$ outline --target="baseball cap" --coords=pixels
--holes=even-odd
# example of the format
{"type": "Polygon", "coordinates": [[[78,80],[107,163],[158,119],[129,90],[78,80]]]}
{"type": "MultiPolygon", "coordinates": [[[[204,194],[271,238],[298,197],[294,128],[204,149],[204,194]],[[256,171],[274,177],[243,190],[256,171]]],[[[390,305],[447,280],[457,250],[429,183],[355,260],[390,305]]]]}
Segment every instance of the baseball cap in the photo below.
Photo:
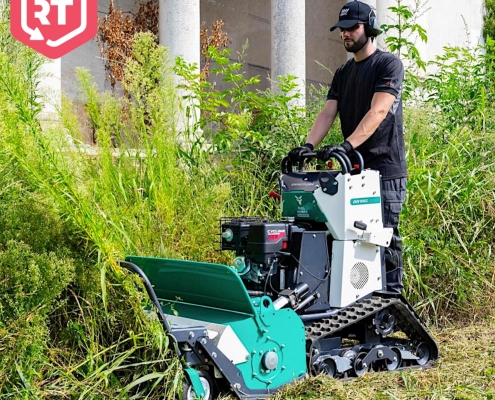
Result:
{"type": "Polygon", "coordinates": [[[339,17],[339,22],[330,28],[330,32],[337,28],[348,29],[354,26],[359,23],[367,23],[372,9],[369,5],[360,1],[355,0],[347,3],[343,6],[340,12],[339,17]]]}

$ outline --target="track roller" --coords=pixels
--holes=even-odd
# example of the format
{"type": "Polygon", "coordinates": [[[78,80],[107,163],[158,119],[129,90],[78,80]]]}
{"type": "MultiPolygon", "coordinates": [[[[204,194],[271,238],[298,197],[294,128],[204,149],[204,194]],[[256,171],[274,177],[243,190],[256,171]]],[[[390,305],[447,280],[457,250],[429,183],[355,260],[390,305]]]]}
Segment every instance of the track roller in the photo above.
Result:
{"type": "Polygon", "coordinates": [[[370,365],[369,365],[363,360],[366,358],[367,354],[366,352],[360,352],[362,353],[358,353],[354,361],[354,370],[355,374],[359,377],[362,376],[367,373],[370,369],[370,365]]]}
{"type": "Polygon", "coordinates": [[[401,364],[402,362],[402,358],[400,350],[396,348],[391,348],[391,349],[395,354],[395,356],[393,360],[391,360],[387,359],[385,364],[388,371],[393,371],[397,369],[401,364]]]}
{"type": "Polygon", "coordinates": [[[420,365],[424,365],[429,361],[430,357],[430,349],[429,347],[426,343],[422,342],[417,345],[417,346],[415,350],[416,355],[418,358],[417,363],[420,365]]]}

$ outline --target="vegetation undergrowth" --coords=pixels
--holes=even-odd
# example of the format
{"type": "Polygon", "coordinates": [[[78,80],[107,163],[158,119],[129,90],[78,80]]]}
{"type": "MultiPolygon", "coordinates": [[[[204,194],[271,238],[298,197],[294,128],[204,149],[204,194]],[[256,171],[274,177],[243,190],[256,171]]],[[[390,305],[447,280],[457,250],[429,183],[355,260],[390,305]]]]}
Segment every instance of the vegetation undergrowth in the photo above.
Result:
{"type": "MultiPolygon", "coordinates": [[[[157,320],[142,310],[149,305],[138,280],[123,271],[115,262],[131,254],[229,263],[228,255],[217,253],[218,219],[224,215],[279,216],[279,206],[267,193],[276,188],[280,162],[290,149],[303,141],[324,98],[324,88],[313,88],[306,108],[291,107],[295,85],[293,77],[280,77],[279,93],[258,89],[259,79],[244,76],[242,58],[233,61],[230,50],[208,49],[210,81],[178,59],[173,72],[166,52],[149,32],[136,35],[132,41],[132,55],[126,62],[120,82],[127,95],[122,98],[98,91],[88,71],[78,70],[80,94],[95,137],[95,144],[85,144],[70,100],[63,99],[61,123],[43,127],[38,118],[42,107],[37,96],[42,58],[10,37],[6,9],[2,9],[0,42],[0,224],[3,234],[0,240],[0,398],[149,398],[174,398],[181,389],[182,372],[179,361],[168,350],[168,340],[157,320]],[[180,131],[179,93],[186,93],[201,112],[188,132],[180,131]],[[177,92],[173,78],[174,72],[184,80],[177,92]],[[212,80],[222,81],[222,85],[211,85],[212,80]]],[[[485,315],[485,309],[493,303],[494,261],[491,247],[494,240],[494,209],[493,100],[493,42],[487,41],[487,53],[451,47],[429,67],[436,69],[425,78],[409,82],[409,96],[421,93],[406,109],[406,136],[409,168],[408,199],[400,222],[405,244],[406,296],[428,323],[444,327],[485,315]]],[[[394,380],[411,392],[423,390],[414,376],[397,374],[394,380]]],[[[341,140],[337,126],[325,140],[331,144],[341,140]]],[[[493,366],[487,366],[482,374],[492,377],[493,366]]],[[[379,395],[397,395],[391,387],[379,395]]]]}
{"type": "Polygon", "coordinates": [[[2,52],[0,63],[3,79],[0,85],[2,161],[2,226],[8,231],[0,244],[1,291],[0,352],[1,397],[64,398],[164,398],[173,398],[182,388],[182,371],[177,360],[168,350],[168,340],[156,318],[150,318],[142,311],[147,302],[137,280],[124,274],[114,261],[132,253],[177,257],[191,256],[208,258],[213,245],[204,241],[204,234],[218,217],[214,210],[206,214],[197,212],[187,200],[201,199],[202,205],[221,199],[225,190],[221,185],[198,197],[204,189],[199,181],[189,180],[182,167],[176,163],[176,139],[174,127],[174,90],[171,75],[164,73],[162,66],[167,64],[165,49],[157,49],[150,34],[138,37],[133,48],[134,56],[126,71],[135,78],[124,81],[133,99],[121,101],[96,92],[88,74],[80,70],[81,87],[96,135],[96,145],[90,148],[78,140],[78,129],[69,105],[65,103],[62,118],[64,126],[42,127],[37,118],[40,110],[36,93],[37,69],[43,60],[35,53],[12,40],[2,52]],[[202,235],[194,235],[191,225],[202,227],[202,235]]]}

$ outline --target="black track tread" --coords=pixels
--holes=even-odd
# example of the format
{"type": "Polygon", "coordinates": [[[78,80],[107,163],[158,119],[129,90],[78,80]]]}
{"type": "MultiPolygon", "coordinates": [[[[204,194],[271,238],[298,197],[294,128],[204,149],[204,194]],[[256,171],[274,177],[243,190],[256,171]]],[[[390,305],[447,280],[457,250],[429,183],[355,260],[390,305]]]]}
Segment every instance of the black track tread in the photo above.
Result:
{"type": "Polygon", "coordinates": [[[338,311],[335,315],[312,323],[306,326],[306,339],[314,343],[322,339],[338,335],[340,331],[354,324],[374,316],[383,309],[390,308],[395,310],[394,315],[398,318],[395,332],[399,331],[403,332],[407,335],[409,344],[413,348],[423,341],[429,346],[431,354],[430,361],[438,359],[438,348],[433,338],[422,324],[412,308],[401,296],[395,297],[382,294],[374,294],[372,297],[360,300],[350,306],[338,311]]]}

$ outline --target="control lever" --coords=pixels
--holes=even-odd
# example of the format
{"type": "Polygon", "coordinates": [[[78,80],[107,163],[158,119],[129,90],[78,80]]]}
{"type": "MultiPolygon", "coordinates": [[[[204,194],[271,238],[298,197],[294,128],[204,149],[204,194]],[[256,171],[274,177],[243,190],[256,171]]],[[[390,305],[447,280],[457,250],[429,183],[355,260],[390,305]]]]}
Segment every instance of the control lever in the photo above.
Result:
{"type": "Polygon", "coordinates": [[[367,227],[367,224],[361,221],[355,221],[354,223],[354,227],[357,229],[364,231],[366,231],[367,227]]]}

